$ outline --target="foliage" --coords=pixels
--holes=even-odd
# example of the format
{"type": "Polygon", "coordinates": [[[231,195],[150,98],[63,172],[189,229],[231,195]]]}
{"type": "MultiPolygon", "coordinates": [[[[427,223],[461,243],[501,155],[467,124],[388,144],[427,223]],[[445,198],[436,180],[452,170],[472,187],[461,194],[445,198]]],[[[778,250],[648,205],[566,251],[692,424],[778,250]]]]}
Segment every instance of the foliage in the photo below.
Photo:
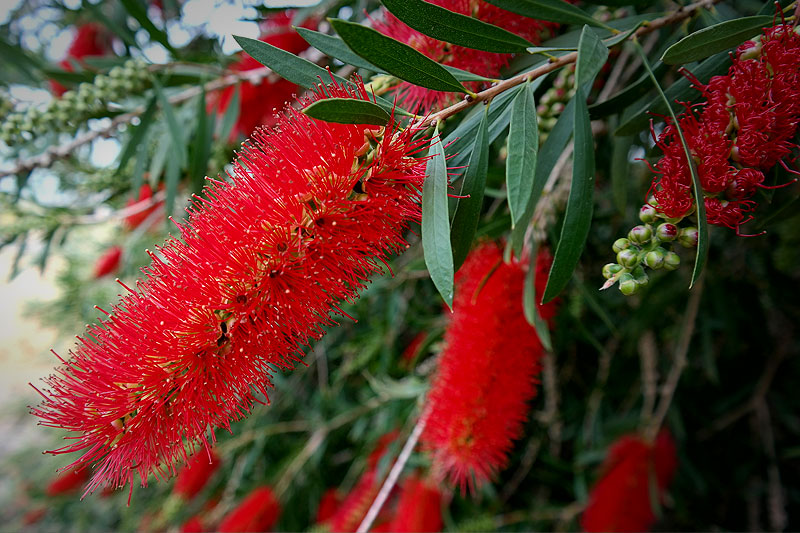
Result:
{"type": "MultiPolygon", "coordinates": [[[[238,149],[257,167],[259,143],[240,148],[254,116],[268,126],[289,124],[265,109],[266,92],[300,95],[292,115],[326,128],[371,128],[353,171],[362,171],[384,154],[381,138],[394,121],[426,149],[414,155],[427,174],[419,203],[421,221],[403,236],[411,246],[389,259],[356,300],[344,302],[294,370],[274,367],[268,403],[215,437],[219,463],[196,496],[180,496],[169,481],[131,490],[95,493],[79,503],[76,492],[56,494],[46,488],[56,469],[70,463],[27,452],[1,459],[9,490],[0,494],[4,524],[89,531],[177,529],[189,521],[213,529],[233,510],[258,506],[254,495],[269,494],[269,524],[280,509],[276,530],[329,529],[314,518],[323,495],[339,509],[360,509],[349,521],[358,525],[387,478],[402,488],[417,484],[441,502],[442,517],[425,517],[446,530],[574,530],[589,526],[580,520],[594,486],[625,485],[611,473],[622,442],[633,442],[640,457],[668,430],[678,464],[648,499],[638,527],[680,530],[797,528],[800,508],[797,377],[800,270],[796,172],[798,116],[793,119],[786,155],[753,191],[757,216],[736,233],[687,208],[692,227],[670,234],[672,222],[649,197],[653,167],[667,149],[686,166],[689,202],[704,195],[693,130],[678,102],[703,110],[700,86],[729,71],[732,50],[775,23],[795,24],[793,3],[706,1],[678,11],[670,2],[563,2],[556,0],[433,2],[327,0],[291,11],[258,9],[262,38],[235,37],[249,56],[226,57],[217,39],[187,22],[185,8],[177,0],[83,3],[80,10],[43,0],[22,3],[0,27],[0,203],[0,246],[17,250],[13,271],[60,262],[60,298],[31,306],[32,315],[70,335],[103,316],[94,306],[107,306],[121,290],[114,277],[133,287],[152,250],[188,219],[184,206],[215,201],[204,175],[229,184],[249,171],[246,163],[228,166],[238,149]],[[427,392],[437,382],[439,355],[480,357],[447,335],[454,305],[483,305],[477,296],[459,298],[459,286],[483,288],[498,267],[483,269],[482,278],[459,284],[470,251],[489,241],[519,273],[519,283],[483,306],[478,335],[508,335],[491,310],[512,299],[541,341],[539,385],[527,416],[502,432],[520,437],[476,479],[497,472],[488,482],[474,484],[463,471],[456,478],[472,492],[464,493],[444,475],[429,444],[414,446],[427,421],[427,392]],[[31,20],[48,32],[94,24],[104,45],[83,53],[75,46],[59,66],[31,35],[31,20]],[[366,82],[366,98],[344,97],[324,82],[343,84],[355,73],[366,82]],[[540,300],[559,302],[555,318],[539,316],[540,300]],[[535,258],[550,248],[554,259],[551,269],[536,268],[535,258]],[[107,136],[114,140],[115,159],[103,158],[107,136]],[[96,263],[109,249],[120,262],[96,263]],[[48,98],[54,81],[67,92],[48,98]],[[178,45],[175,27],[191,37],[178,45]],[[660,248],[672,239],[686,247],[660,248]],[[746,240],[737,233],[767,233],[746,240]],[[316,89],[315,104],[302,98],[316,89]]],[[[414,499],[394,491],[375,522],[378,527],[404,523],[393,515],[414,499]]],[[[353,199],[370,192],[369,173],[351,190],[353,199]]],[[[646,465],[617,460],[640,476],[646,465]]],[[[55,448],[63,432],[47,430],[55,448]]],[[[502,346],[519,347],[512,334],[502,346]]]]}

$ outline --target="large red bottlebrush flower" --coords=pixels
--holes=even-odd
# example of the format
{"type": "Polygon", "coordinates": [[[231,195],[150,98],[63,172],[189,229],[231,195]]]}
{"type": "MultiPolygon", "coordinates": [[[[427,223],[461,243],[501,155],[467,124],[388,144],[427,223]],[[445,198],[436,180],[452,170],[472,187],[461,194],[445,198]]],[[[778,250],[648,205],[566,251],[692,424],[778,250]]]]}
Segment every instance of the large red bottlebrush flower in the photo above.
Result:
{"type": "Polygon", "coordinates": [[[674,475],[677,465],[677,459],[674,441],[668,431],[662,430],[653,444],[636,435],[626,435],[616,441],[610,448],[608,455],[601,468],[602,474],[589,495],[589,501],[581,519],[582,528],[588,532],[629,532],[648,531],[656,519],[652,506],[656,500],[663,500],[664,494],[674,475]],[[653,488],[657,489],[658,495],[650,495],[653,488]]]}
{"type": "MultiPolygon", "coordinates": [[[[59,63],[63,69],[70,72],[74,70],[70,59],[79,60],[87,57],[100,56],[107,54],[110,50],[108,34],[103,27],[95,23],[87,23],[78,27],[75,35],[67,51],[66,58],[59,63]]],[[[55,81],[51,81],[51,91],[57,96],[61,96],[67,89],[62,85],[55,81]]]]}
{"type": "MultiPolygon", "coordinates": [[[[534,329],[524,318],[521,297],[525,275],[525,262],[504,263],[502,248],[496,243],[486,243],[471,252],[458,274],[453,313],[445,334],[445,347],[440,355],[438,371],[428,395],[429,420],[422,438],[423,445],[432,455],[434,470],[465,489],[485,481],[505,466],[514,439],[519,437],[529,409],[528,403],[536,393],[535,385],[543,349],[534,329]]],[[[536,277],[537,292],[541,293],[546,283],[547,275],[540,275],[536,277]]],[[[551,314],[548,304],[543,311],[544,317],[551,314]]]]}
{"type": "MultiPolygon", "coordinates": [[[[273,126],[277,120],[276,110],[282,108],[285,102],[291,100],[298,87],[283,78],[273,82],[263,79],[258,85],[246,81],[239,84],[240,98],[238,119],[231,132],[230,140],[234,140],[240,136],[248,136],[260,125],[273,126]]],[[[261,40],[279,48],[297,54],[309,46],[291,26],[291,18],[287,13],[281,12],[267,19],[264,35],[261,40]]],[[[220,113],[224,113],[230,103],[234,93],[234,87],[229,87],[220,92],[209,95],[208,106],[210,110],[216,109],[220,113]]],[[[229,68],[235,72],[244,72],[264,67],[246,53],[229,68]]]]}
{"type": "Polygon", "coordinates": [[[256,489],[249,493],[239,505],[224,517],[217,527],[216,531],[231,533],[238,532],[261,532],[271,530],[280,516],[281,508],[279,503],[270,487],[264,486],[256,489]]]}
{"type": "Polygon", "coordinates": [[[173,493],[182,497],[187,500],[194,498],[205,486],[211,477],[221,465],[221,461],[212,449],[207,453],[201,452],[192,457],[189,461],[179,472],[176,478],[173,488],[173,493]]]}
{"type": "MultiPolygon", "coordinates": [[[[428,141],[413,139],[415,128],[399,129],[392,120],[386,127],[322,123],[288,107],[274,130],[259,129],[234,162],[231,182],[214,180],[189,211],[189,222],[179,226],[182,239],[172,238],[154,252],[144,279],[117,304],[100,325],[90,325],[56,375],[47,378],[43,404],[31,410],[43,424],[72,431],[69,443],[51,453],[84,452],[73,465],[95,465],[87,493],[104,484],[121,487],[138,475],[145,486],[149,475],[170,476],[198,445],[210,447],[216,427],[230,430],[230,422],[244,418],[269,387],[274,368],[291,369],[303,356],[302,347],[322,336],[341,300],[354,301],[372,274],[381,272],[385,256],[405,250],[404,230],[421,216],[419,204],[426,160],[416,157],[428,141]]],[[[360,78],[355,86],[330,85],[304,102],[330,97],[369,99],[360,78]]]]}
{"type": "Polygon", "coordinates": [[[405,480],[401,488],[400,496],[393,519],[388,524],[388,531],[398,532],[436,532],[441,531],[443,525],[441,512],[442,494],[436,487],[430,485],[415,474],[405,480]]]}
{"type": "MultiPolygon", "coordinates": [[[[781,24],[764,30],[763,36],[755,41],[747,41],[738,48],[727,75],[713,77],[706,86],[695,80],[695,85],[702,91],[706,101],[700,104],[700,111],[689,108],[677,118],[696,165],[709,223],[736,229],[751,218],[746,214],[756,206],[751,198],[764,179],[764,173],[787,156],[795,145],[792,141],[800,123],[800,37],[789,25],[781,24]]],[[[656,141],[665,154],[658,163],[652,189],[658,211],[667,217],[679,219],[691,213],[695,206],[691,191],[691,174],[675,126],[668,121],[667,127],[656,141]]]]}
{"type": "Polygon", "coordinates": [[[118,246],[112,246],[101,256],[97,260],[94,266],[93,277],[96,279],[113,273],[117,271],[120,265],[123,249],[118,246]]]}
{"type": "Polygon", "coordinates": [[[71,468],[60,472],[47,486],[45,490],[46,495],[51,496],[55,496],[65,494],[76,491],[89,479],[89,471],[86,467],[81,469],[71,468]]]}
{"type": "Polygon", "coordinates": [[[335,487],[330,489],[326,490],[320,500],[317,511],[315,522],[318,524],[325,522],[334,515],[340,504],[341,500],[338,490],[335,487]]]}
{"type": "MultiPolygon", "coordinates": [[[[386,35],[405,43],[441,64],[454,67],[490,78],[498,77],[502,68],[508,65],[512,55],[486,52],[446,43],[427,36],[408,26],[384,9],[382,20],[375,20],[374,25],[377,30],[386,35]]],[[[517,15],[480,0],[430,0],[431,3],[457,13],[474,17],[482,21],[501,27],[526,39],[535,44],[539,44],[543,37],[549,37],[558,26],[554,23],[539,21],[517,15]]],[[[402,83],[399,87],[400,100],[409,108],[419,107],[424,111],[431,111],[445,106],[456,98],[452,93],[437,92],[408,83],[402,83]]],[[[478,85],[473,83],[472,87],[477,89],[478,85]]]]}

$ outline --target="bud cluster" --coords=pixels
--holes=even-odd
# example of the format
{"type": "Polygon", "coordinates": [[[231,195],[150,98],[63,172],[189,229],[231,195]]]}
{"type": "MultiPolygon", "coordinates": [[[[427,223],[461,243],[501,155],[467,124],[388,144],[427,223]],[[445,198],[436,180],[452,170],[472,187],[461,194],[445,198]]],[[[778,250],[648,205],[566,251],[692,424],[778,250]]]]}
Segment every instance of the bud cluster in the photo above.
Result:
{"type": "Polygon", "coordinates": [[[575,92],[575,64],[573,63],[561,69],[556,76],[551,87],[542,95],[537,106],[537,113],[539,122],[540,142],[544,142],[550,132],[554,127],[559,117],[563,111],[566,105],[573,96],[575,92]]]}
{"type": "MultiPolygon", "coordinates": [[[[104,110],[109,102],[121,100],[131,93],[142,89],[149,77],[147,65],[142,59],[129,59],[121,66],[113,67],[108,73],[95,76],[93,83],[82,82],[76,89],[64,92],[61,97],[53,100],[44,108],[31,107],[24,111],[7,113],[0,128],[0,141],[10,145],[26,141],[44,133],[56,131],[72,131],[88,118],[104,110]]],[[[0,102],[0,116],[5,105],[0,102]]]]}
{"type": "Polygon", "coordinates": [[[686,248],[695,248],[698,242],[698,229],[692,226],[680,228],[675,220],[665,220],[653,205],[645,203],[640,210],[639,217],[643,224],[633,227],[629,232],[627,238],[618,238],[611,247],[616,254],[617,262],[605,264],[602,272],[607,281],[601,289],[606,289],[618,281],[620,291],[626,295],[635,294],[649,283],[649,278],[644,268],[672,270],[677,269],[680,263],[679,255],[668,248],[675,242],[686,248]]]}

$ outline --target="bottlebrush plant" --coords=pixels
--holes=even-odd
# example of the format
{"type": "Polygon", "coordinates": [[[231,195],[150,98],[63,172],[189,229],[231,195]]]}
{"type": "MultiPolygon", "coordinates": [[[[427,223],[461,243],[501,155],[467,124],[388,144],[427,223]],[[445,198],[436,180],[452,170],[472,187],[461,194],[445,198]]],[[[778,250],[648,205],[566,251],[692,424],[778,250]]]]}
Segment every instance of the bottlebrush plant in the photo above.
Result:
{"type": "Polygon", "coordinates": [[[56,370],[19,398],[34,416],[8,416],[9,453],[4,455],[0,515],[7,527],[91,531],[265,530],[364,531],[795,529],[798,525],[798,357],[800,234],[798,223],[800,40],[797,3],[705,0],[679,6],[669,1],[381,0],[326,2],[293,10],[232,3],[203,15],[194,2],[129,0],[86,5],[79,13],[59,2],[22,3],[0,19],[0,247],[7,247],[11,277],[34,265],[61,289],[57,298],[26,307],[33,314],[6,320],[8,361],[38,362],[45,333],[20,340],[10,331],[39,318],[72,338],[52,345],[56,370]],[[13,438],[36,419],[36,447],[57,456],[43,458],[13,438]],[[51,79],[70,88],[60,98],[50,92],[51,79]],[[69,46],[70,66],[60,65],[59,45],[69,46]]]}

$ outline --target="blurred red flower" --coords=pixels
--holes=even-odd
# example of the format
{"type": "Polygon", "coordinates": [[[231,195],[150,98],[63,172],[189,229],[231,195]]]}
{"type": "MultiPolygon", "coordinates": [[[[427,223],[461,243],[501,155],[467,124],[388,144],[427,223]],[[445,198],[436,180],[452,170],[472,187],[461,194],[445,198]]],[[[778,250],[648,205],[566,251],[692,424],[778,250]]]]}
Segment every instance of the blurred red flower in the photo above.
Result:
{"type": "Polygon", "coordinates": [[[204,450],[200,451],[190,458],[189,462],[178,472],[173,488],[173,493],[182,497],[187,500],[191,500],[204,488],[211,477],[218,469],[221,465],[221,461],[214,451],[210,449],[207,454],[204,450]]]}
{"type": "MultiPolygon", "coordinates": [[[[138,199],[130,198],[126,204],[126,209],[135,207],[135,212],[125,217],[122,224],[129,230],[134,230],[150,218],[152,214],[164,207],[164,200],[155,202],[153,199],[153,191],[149,184],[145,183],[139,188],[138,199]]],[[[164,217],[153,219],[151,226],[147,229],[152,229],[158,226],[162,221],[164,217]]],[[[163,182],[158,189],[160,191],[164,189],[163,182]]]]}
{"type": "Polygon", "coordinates": [[[94,272],[93,274],[95,279],[111,274],[117,271],[120,264],[123,251],[121,247],[116,245],[109,248],[103,255],[99,257],[94,266],[94,272]]]}
{"type": "Polygon", "coordinates": [[[388,531],[399,532],[440,532],[443,526],[441,508],[442,504],[442,493],[435,487],[430,485],[416,475],[411,475],[404,482],[400,491],[400,498],[392,520],[388,525],[388,531]]]}
{"type": "MultiPolygon", "coordinates": [[[[70,59],[79,60],[87,57],[102,56],[110,52],[110,41],[108,34],[102,26],[96,23],[87,23],[77,27],[75,35],[67,51],[66,58],[58,64],[65,70],[71,72],[73,71],[73,66],[70,59]]],[[[50,80],[51,92],[60,97],[67,89],[58,82],[50,80]]]]}
{"type": "Polygon", "coordinates": [[[89,478],[89,468],[70,468],[60,472],[55,478],[50,481],[45,490],[46,495],[51,496],[56,496],[77,491],[89,478]]]}
{"type": "Polygon", "coordinates": [[[237,532],[262,532],[271,530],[277,521],[281,511],[280,505],[271,489],[267,486],[262,486],[249,493],[240,504],[224,517],[218,526],[217,531],[230,533],[237,532]]]}

